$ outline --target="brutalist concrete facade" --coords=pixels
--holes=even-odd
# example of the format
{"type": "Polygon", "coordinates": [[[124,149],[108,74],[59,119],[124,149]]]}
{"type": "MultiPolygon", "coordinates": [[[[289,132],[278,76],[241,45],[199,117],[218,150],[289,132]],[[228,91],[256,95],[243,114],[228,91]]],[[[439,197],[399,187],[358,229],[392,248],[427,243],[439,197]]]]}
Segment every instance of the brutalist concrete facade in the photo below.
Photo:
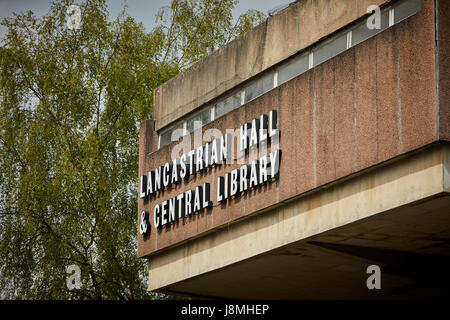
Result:
{"type": "MultiPolygon", "coordinates": [[[[450,6],[447,0],[422,0],[420,11],[410,17],[277,87],[191,133],[191,140],[213,127],[225,132],[272,110],[277,110],[282,154],[279,179],[224,203],[217,203],[213,197],[213,206],[161,229],[155,228],[145,237],[138,232],[138,256],[149,259],[149,289],[197,296],[243,298],[293,299],[312,298],[400,298],[446,295],[449,291],[445,278],[436,292],[436,279],[410,276],[405,261],[447,265],[450,254],[450,176],[450,119],[449,78],[450,6]],[[384,290],[372,291],[367,289],[365,267],[373,263],[387,270],[393,266],[404,271],[386,275],[384,290]],[[426,284],[425,289],[401,290],[418,282],[426,284]],[[326,287],[333,278],[340,284],[332,288],[326,287]],[[399,261],[387,257],[415,256],[399,261]]],[[[371,4],[390,6],[397,1],[362,1],[304,0],[296,3],[160,87],[155,94],[155,121],[149,120],[141,124],[139,176],[171,160],[172,150],[178,146],[177,141],[158,149],[158,130],[164,127],[214,98],[353,23],[367,18],[366,7],[371,4]]],[[[155,198],[139,199],[139,213],[147,209],[152,220],[154,205],[206,182],[211,184],[211,194],[216,195],[217,178],[241,165],[234,163],[212,168],[161,192],[155,198]]]]}

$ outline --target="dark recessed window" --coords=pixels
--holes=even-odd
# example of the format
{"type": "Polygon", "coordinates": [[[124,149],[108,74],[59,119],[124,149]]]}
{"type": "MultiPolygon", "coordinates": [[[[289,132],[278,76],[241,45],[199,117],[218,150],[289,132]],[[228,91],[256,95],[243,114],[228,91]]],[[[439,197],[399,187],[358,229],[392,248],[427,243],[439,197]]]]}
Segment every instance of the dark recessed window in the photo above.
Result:
{"type": "Polygon", "coordinates": [[[221,99],[215,103],[215,119],[219,118],[225,114],[230,112],[241,105],[241,91],[238,91],[223,99],[221,99]]]}
{"type": "Polygon", "coordinates": [[[309,53],[307,53],[296,57],[281,65],[278,69],[278,84],[281,84],[305,72],[309,69],[309,53]]]}
{"type": "Polygon", "coordinates": [[[187,118],[186,122],[187,122],[186,128],[188,133],[190,133],[200,128],[204,125],[205,125],[211,121],[211,108],[208,106],[203,109],[199,112],[196,113],[188,118],[187,118]]]}
{"type": "Polygon", "coordinates": [[[270,90],[273,89],[274,79],[273,72],[268,72],[262,76],[257,78],[253,81],[246,87],[245,88],[245,103],[250,101],[270,90]]]}
{"type": "Polygon", "coordinates": [[[313,51],[314,58],[313,65],[316,66],[333,57],[339,54],[347,49],[347,34],[343,32],[343,34],[329,40],[315,49],[313,51]]]}
{"type": "Polygon", "coordinates": [[[394,23],[397,23],[405,19],[421,10],[421,0],[410,0],[406,1],[402,1],[394,5],[394,23]]]}

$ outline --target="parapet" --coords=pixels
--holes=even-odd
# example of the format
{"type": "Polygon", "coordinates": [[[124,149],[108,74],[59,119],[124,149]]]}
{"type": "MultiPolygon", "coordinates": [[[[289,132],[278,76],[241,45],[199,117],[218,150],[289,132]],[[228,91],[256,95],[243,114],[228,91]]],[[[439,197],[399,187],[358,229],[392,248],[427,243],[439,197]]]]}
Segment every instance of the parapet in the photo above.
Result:
{"type": "Polygon", "coordinates": [[[280,62],[290,57],[348,25],[359,18],[367,14],[367,8],[371,5],[386,5],[390,0],[302,0],[293,4],[271,17],[261,24],[203,59],[156,89],[154,96],[154,113],[156,120],[156,130],[159,131],[186,115],[196,110],[216,97],[225,93],[280,62]]]}

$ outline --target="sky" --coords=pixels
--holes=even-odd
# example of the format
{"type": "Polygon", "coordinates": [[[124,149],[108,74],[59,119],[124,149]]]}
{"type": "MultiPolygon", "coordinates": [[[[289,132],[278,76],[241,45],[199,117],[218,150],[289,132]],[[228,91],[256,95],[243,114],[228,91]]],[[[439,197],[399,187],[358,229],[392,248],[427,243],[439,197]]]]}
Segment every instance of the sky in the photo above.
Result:
{"type": "MultiPolygon", "coordinates": [[[[138,21],[142,22],[148,31],[152,30],[155,26],[155,16],[159,9],[170,4],[170,0],[127,0],[128,6],[128,14],[138,21]]],[[[13,12],[26,12],[29,10],[33,11],[37,16],[41,16],[47,13],[50,7],[50,0],[0,0],[0,20],[6,17],[11,17],[13,12]]],[[[233,11],[234,20],[249,9],[256,9],[265,13],[274,8],[291,2],[294,0],[240,0],[238,4],[233,11]]],[[[125,0],[106,0],[112,17],[116,17],[122,8],[125,0]]],[[[0,38],[2,38],[5,32],[4,28],[0,26],[0,38]]]]}

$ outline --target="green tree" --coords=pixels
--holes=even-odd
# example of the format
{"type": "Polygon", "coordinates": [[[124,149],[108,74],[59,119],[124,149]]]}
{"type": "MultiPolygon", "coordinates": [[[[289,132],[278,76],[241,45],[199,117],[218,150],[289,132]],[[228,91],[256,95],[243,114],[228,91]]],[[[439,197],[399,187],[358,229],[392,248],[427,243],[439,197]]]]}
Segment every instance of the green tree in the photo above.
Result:
{"type": "Polygon", "coordinates": [[[157,16],[158,27],[149,32],[126,13],[126,7],[117,18],[111,20],[104,0],[94,0],[81,3],[81,23],[79,28],[67,28],[67,9],[73,2],[67,0],[52,3],[49,13],[39,19],[31,12],[16,15],[1,22],[8,29],[0,48],[0,297],[22,299],[143,299],[156,297],[146,291],[146,262],[136,257],[137,215],[138,136],[139,122],[152,117],[153,89],[177,74],[185,68],[265,19],[259,11],[249,11],[232,24],[232,8],[237,4],[236,0],[173,0],[169,7],[162,8],[157,16]],[[66,267],[73,264],[81,268],[82,288],[70,290],[66,285],[66,267]]]}

